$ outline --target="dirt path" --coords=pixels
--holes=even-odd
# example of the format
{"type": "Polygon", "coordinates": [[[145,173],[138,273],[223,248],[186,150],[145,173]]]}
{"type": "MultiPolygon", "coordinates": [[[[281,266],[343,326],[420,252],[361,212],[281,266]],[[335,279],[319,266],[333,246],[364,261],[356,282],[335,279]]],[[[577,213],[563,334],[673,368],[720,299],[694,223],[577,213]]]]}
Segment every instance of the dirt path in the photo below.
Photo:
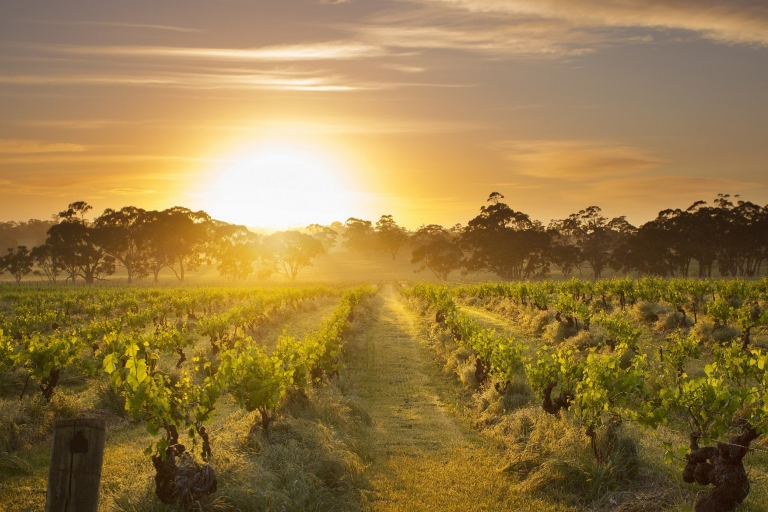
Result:
{"type": "Polygon", "coordinates": [[[441,374],[430,349],[416,331],[413,314],[405,308],[394,289],[388,285],[381,293],[377,319],[372,324],[365,343],[359,392],[374,421],[369,438],[373,459],[367,475],[373,488],[372,510],[458,510],[552,510],[551,506],[518,500],[510,491],[511,483],[500,469],[505,462],[502,454],[489,447],[489,442],[459,420],[456,414],[449,410],[443,397],[450,397],[452,384],[441,374]]]}

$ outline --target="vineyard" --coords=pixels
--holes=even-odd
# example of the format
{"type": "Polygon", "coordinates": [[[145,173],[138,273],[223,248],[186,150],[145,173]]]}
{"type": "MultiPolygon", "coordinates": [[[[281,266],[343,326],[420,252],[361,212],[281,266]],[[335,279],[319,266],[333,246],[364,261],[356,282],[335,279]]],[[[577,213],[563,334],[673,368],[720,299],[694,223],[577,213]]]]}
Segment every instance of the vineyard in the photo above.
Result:
{"type": "Polygon", "coordinates": [[[625,510],[764,510],[768,497],[768,280],[645,279],[495,283],[450,286],[431,284],[342,287],[327,286],[158,288],[146,287],[0,287],[0,502],[10,510],[42,510],[53,420],[75,416],[105,419],[108,431],[99,510],[387,510],[418,509],[625,510]]]}
{"type": "MultiPolygon", "coordinates": [[[[22,477],[14,485],[34,481],[35,469],[30,457],[49,433],[54,416],[85,415],[104,416],[132,432],[130,444],[147,443],[140,447],[122,447],[114,457],[125,457],[131,449],[147,460],[144,465],[129,452],[127,460],[111,462],[154,468],[154,495],[162,503],[189,505],[227,485],[207,462],[215,456],[218,432],[227,430],[216,417],[221,409],[229,412],[228,420],[257,417],[249,450],[258,450],[260,439],[267,444],[279,410],[318,394],[314,390],[339,374],[344,337],[353,325],[361,303],[372,293],[372,288],[288,287],[259,289],[208,288],[190,289],[105,288],[93,290],[4,288],[0,297],[0,375],[4,399],[0,407],[0,470],[7,475],[22,477]],[[303,314],[313,324],[301,337],[287,336],[289,324],[300,322],[303,314]],[[134,431],[141,426],[147,435],[137,436],[134,431]],[[319,319],[316,312],[329,313],[319,319]]],[[[42,510],[45,498],[44,494],[28,497],[27,510],[42,510]]],[[[0,490],[8,498],[20,499],[6,481],[0,490]]],[[[127,494],[114,500],[129,500],[125,508],[134,509],[127,494]]],[[[108,467],[103,489],[111,488],[108,467]]],[[[123,479],[132,482],[122,469],[123,479]]]]}
{"type": "MultiPolygon", "coordinates": [[[[762,437],[768,430],[768,377],[765,329],[768,325],[768,281],[639,280],[621,279],[592,282],[579,281],[475,285],[450,288],[420,284],[407,292],[415,306],[431,322],[431,335],[465,385],[492,390],[484,405],[487,409],[500,406],[506,412],[535,401],[544,413],[563,421],[563,436],[571,429],[580,430],[593,459],[591,470],[580,472],[577,467],[547,466],[547,446],[542,446],[535,423],[514,442],[509,470],[524,480],[542,479],[566,492],[579,478],[581,486],[573,498],[585,505],[608,489],[595,487],[631,485],[641,471],[637,444],[626,433],[634,428],[644,436],[651,433],[663,448],[663,462],[679,465],[684,482],[706,486],[694,501],[696,512],[730,510],[750,495],[750,480],[762,480],[765,468],[759,463],[745,471],[744,459],[755,442],[763,454],[762,437]],[[492,328],[482,310],[507,320],[515,327],[512,332],[492,328]]],[[[666,504],[657,502],[642,510],[661,508],[666,504]]],[[[759,498],[750,497],[753,503],[765,502],[765,493],[759,498]]],[[[491,424],[510,418],[485,418],[491,424]]]]}

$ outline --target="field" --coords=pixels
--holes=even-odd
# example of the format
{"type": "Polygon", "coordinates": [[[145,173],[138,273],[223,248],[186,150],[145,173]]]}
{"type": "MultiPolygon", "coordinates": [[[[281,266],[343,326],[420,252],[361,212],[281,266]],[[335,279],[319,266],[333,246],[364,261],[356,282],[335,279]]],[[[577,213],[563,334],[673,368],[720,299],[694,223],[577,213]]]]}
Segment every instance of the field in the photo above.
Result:
{"type": "Polygon", "coordinates": [[[5,286],[0,288],[0,499],[4,511],[43,509],[53,421],[69,417],[101,418],[108,424],[99,510],[474,510],[609,511],[692,510],[766,510],[768,499],[768,375],[766,371],[768,288],[767,280],[615,279],[448,285],[420,284],[169,287],[51,287],[5,286]],[[202,476],[194,485],[184,485],[176,477],[193,471],[202,476]]]}

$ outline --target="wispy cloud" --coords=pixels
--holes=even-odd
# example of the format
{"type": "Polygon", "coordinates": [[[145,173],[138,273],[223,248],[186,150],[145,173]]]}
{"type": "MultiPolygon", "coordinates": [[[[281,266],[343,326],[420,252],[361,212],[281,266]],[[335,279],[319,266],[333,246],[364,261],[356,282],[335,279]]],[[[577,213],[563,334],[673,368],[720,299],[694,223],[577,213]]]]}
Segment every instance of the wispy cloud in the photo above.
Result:
{"type": "Polygon", "coordinates": [[[701,199],[705,200],[715,197],[717,193],[736,193],[763,188],[763,184],[747,181],[679,175],[666,175],[662,176],[639,176],[595,182],[578,191],[565,191],[565,195],[573,199],[587,197],[596,198],[600,197],[609,198],[614,203],[623,201],[643,205],[657,204],[662,205],[677,204],[681,202],[691,202],[701,199]]]}
{"type": "Polygon", "coordinates": [[[303,44],[269,46],[254,48],[216,48],[153,46],[85,46],[63,45],[35,45],[35,49],[71,55],[137,57],[154,57],[199,59],[233,61],[306,61],[359,59],[384,55],[388,52],[383,47],[356,41],[332,41],[303,44]]]}
{"type": "Polygon", "coordinates": [[[36,154],[59,153],[66,153],[81,152],[87,149],[83,146],[78,144],[66,143],[54,143],[29,140],[0,139],[0,155],[23,155],[36,154]]]}
{"type": "Polygon", "coordinates": [[[587,0],[576,2],[569,0],[420,0],[424,4],[455,8],[480,16],[494,16],[510,21],[524,19],[555,20],[566,23],[575,28],[598,30],[602,28],[641,28],[655,30],[682,30],[698,34],[702,37],[725,43],[739,43],[768,45],[768,3],[749,0],[731,0],[727,1],[709,0],[587,0]]]}
{"type": "Polygon", "coordinates": [[[189,33],[205,32],[202,29],[183,27],[171,25],[137,23],[106,21],[90,21],[86,20],[74,21],[50,20],[34,20],[34,22],[43,24],[60,25],[85,26],[123,27],[134,29],[145,29],[189,33]]]}
{"type": "Polygon", "coordinates": [[[664,163],[663,160],[635,147],[599,141],[551,140],[535,140],[531,141],[514,141],[503,143],[501,148],[512,162],[515,170],[520,174],[542,178],[563,179],[573,181],[600,179],[631,174],[657,167],[664,163]]]}
{"type": "Polygon", "coordinates": [[[0,83],[23,85],[136,85],[202,89],[215,89],[219,88],[306,91],[326,92],[331,91],[345,91],[382,88],[389,85],[382,83],[352,82],[341,76],[335,75],[320,75],[312,76],[308,73],[274,72],[252,72],[245,71],[229,73],[171,73],[149,74],[140,71],[135,74],[50,74],[28,75],[10,75],[0,76],[0,83]]]}
{"type": "Polygon", "coordinates": [[[116,195],[130,196],[139,195],[147,195],[156,194],[157,190],[152,189],[126,188],[116,188],[105,191],[116,195]]]}
{"type": "Polygon", "coordinates": [[[621,43],[643,43],[683,36],[703,38],[722,43],[768,46],[768,4],[749,0],[717,1],[713,0],[514,0],[412,0],[383,11],[355,28],[359,39],[384,47],[441,50],[457,50],[495,57],[526,56],[544,58],[558,58],[578,56],[621,43]]]}

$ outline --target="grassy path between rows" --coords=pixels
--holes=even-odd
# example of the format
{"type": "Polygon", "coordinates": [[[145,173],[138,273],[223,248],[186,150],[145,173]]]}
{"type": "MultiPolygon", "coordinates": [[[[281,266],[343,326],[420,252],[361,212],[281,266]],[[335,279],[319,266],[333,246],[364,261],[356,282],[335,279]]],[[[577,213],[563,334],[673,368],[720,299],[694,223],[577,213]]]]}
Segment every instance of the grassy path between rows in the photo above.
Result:
{"type": "Polygon", "coordinates": [[[502,454],[463,421],[450,407],[449,396],[456,394],[452,384],[441,373],[434,360],[434,354],[417,332],[415,315],[407,310],[393,287],[387,286],[381,291],[376,319],[372,323],[362,351],[360,395],[375,424],[368,434],[373,459],[367,475],[373,490],[372,509],[385,511],[422,510],[553,510],[552,505],[523,500],[511,492],[512,486],[505,473],[499,471],[505,462],[502,454]]]}

